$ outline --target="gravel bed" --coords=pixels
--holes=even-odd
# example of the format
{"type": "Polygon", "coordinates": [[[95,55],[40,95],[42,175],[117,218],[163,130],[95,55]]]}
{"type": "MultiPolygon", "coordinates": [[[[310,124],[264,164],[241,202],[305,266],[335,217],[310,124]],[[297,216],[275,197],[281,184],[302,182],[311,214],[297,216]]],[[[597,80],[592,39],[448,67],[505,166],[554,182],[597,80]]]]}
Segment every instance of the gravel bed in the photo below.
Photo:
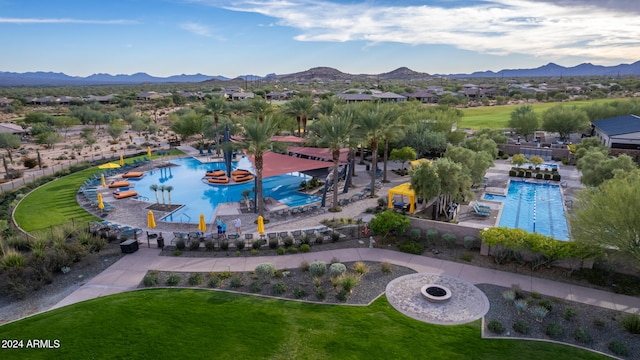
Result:
{"type": "Polygon", "coordinates": [[[544,300],[550,301],[552,309],[541,322],[537,322],[529,310],[519,315],[515,306],[504,299],[503,294],[508,288],[487,284],[480,284],[476,286],[485,293],[491,305],[489,311],[485,317],[485,328],[483,332],[484,337],[529,338],[557,341],[598,351],[612,356],[616,356],[607,348],[612,341],[618,341],[624,343],[628,351],[628,356],[618,356],[621,358],[640,359],[640,335],[634,335],[625,331],[620,322],[627,314],[595,306],[573,302],[543,295],[539,297],[536,293],[521,292],[525,299],[530,302],[529,309],[544,300]],[[488,330],[487,325],[490,320],[499,320],[506,330],[503,334],[496,334],[488,330]],[[558,324],[562,329],[563,334],[553,338],[545,333],[551,323],[558,324]],[[513,329],[513,324],[520,320],[529,325],[529,334],[524,334],[519,333],[513,329]],[[575,334],[578,329],[586,330],[587,337],[591,338],[591,342],[582,342],[577,339],[575,334]],[[566,308],[575,311],[575,316],[568,321],[565,317],[566,308]]]}

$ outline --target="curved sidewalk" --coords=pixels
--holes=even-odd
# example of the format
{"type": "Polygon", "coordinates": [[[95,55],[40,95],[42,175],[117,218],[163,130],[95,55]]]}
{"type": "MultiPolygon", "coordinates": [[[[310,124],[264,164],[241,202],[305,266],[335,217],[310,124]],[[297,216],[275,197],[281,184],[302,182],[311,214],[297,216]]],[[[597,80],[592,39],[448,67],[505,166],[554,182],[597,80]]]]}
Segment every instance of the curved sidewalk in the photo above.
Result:
{"type": "Polygon", "coordinates": [[[159,249],[140,248],[137,252],[125,256],[54,306],[51,309],[98,297],[137,289],[148,270],[188,272],[252,271],[261,262],[271,262],[278,268],[297,268],[304,259],[309,262],[320,260],[328,263],[335,257],[341,262],[362,261],[385,261],[410,268],[418,272],[444,274],[462,279],[475,284],[487,283],[507,287],[517,284],[525,291],[533,291],[550,296],[624,312],[640,312],[640,299],[632,297],[584,287],[518,274],[484,268],[422,256],[381,249],[355,248],[276,256],[244,257],[228,257],[204,258],[159,256],[159,249]]]}

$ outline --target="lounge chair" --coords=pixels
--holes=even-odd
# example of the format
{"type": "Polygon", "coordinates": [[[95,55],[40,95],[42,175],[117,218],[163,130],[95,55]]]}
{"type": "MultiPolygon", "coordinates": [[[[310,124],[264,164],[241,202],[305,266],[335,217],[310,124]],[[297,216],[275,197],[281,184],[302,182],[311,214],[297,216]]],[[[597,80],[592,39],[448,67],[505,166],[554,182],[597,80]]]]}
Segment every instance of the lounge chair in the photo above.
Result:
{"type": "Polygon", "coordinates": [[[476,215],[487,217],[490,216],[491,212],[491,211],[487,209],[483,209],[479,207],[474,204],[473,206],[473,210],[476,215]]]}
{"type": "Polygon", "coordinates": [[[476,206],[480,208],[481,209],[486,209],[490,211],[492,209],[489,206],[485,205],[481,205],[477,200],[473,200],[474,206],[476,206]]]}

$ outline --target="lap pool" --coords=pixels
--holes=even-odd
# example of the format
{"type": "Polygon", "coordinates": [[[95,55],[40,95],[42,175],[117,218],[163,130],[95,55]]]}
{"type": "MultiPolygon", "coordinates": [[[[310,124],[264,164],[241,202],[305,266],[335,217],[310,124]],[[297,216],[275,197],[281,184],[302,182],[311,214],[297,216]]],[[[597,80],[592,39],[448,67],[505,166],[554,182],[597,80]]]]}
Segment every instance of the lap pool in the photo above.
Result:
{"type": "Polygon", "coordinates": [[[559,185],[531,183],[511,180],[506,196],[490,194],[485,194],[483,199],[504,202],[502,213],[499,222],[499,226],[514,228],[520,228],[530,232],[540,233],[561,240],[569,240],[569,230],[565,215],[564,203],[559,185]]]}
{"type": "MultiPolygon", "coordinates": [[[[172,159],[173,164],[178,165],[148,171],[143,178],[131,182],[139,196],[150,202],[155,202],[155,192],[150,189],[151,185],[173,186],[173,190],[170,193],[172,204],[183,204],[184,206],[163,218],[162,221],[175,222],[198,223],[200,214],[203,213],[208,222],[212,221],[218,204],[228,202],[239,202],[242,198],[242,191],[254,189],[254,181],[240,184],[222,185],[217,184],[213,185],[205,183],[201,180],[208,170],[223,169],[225,163],[203,163],[193,158],[172,159]]],[[[310,177],[301,173],[292,173],[263,179],[263,196],[272,198],[292,207],[304,205],[320,201],[321,198],[300,193],[296,191],[300,188],[300,181],[311,179],[310,177]]],[[[165,203],[168,203],[168,193],[164,191],[165,203]]],[[[162,204],[162,192],[158,191],[159,200],[162,204]]],[[[237,168],[237,163],[232,163],[232,169],[237,168]]]]}

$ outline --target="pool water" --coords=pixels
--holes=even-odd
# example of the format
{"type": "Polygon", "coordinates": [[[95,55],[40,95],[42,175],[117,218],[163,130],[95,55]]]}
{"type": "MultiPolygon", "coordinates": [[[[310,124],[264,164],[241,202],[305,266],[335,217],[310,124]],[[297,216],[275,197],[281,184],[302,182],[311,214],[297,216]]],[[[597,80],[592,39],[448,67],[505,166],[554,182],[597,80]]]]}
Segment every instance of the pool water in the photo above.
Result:
{"type": "MultiPolygon", "coordinates": [[[[162,221],[173,222],[198,223],[200,214],[204,214],[206,220],[210,223],[213,219],[218,204],[228,202],[237,202],[243,199],[242,192],[247,189],[252,190],[256,184],[252,181],[240,184],[222,185],[210,185],[201,181],[205,173],[210,170],[224,169],[224,163],[203,163],[193,158],[172,159],[172,163],[178,165],[154,170],[146,172],[144,177],[132,183],[140,198],[150,202],[156,202],[156,195],[149,187],[154,184],[174,187],[170,194],[172,204],[185,204],[181,208],[161,219],[162,221]]],[[[299,206],[320,201],[320,197],[303,194],[296,191],[300,188],[300,182],[304,180],[308,181],[310,177],[300,173],[292,173],[293,174],[280,175],[263,179],[263,196],[275,199],[291,207],[299,206]]],[[[162,192],[158,191],[159,202],[163,203],[162,192]]],[[[168,203],[169,197],[168,193],[164,191],[165,203],[168,203]]],[[[238,162],[233,162],[232,169],[236,169],[238,162]]]]}
{"type": "Polygon", "coordinates": [[[499,222],[499,226],[514,228],[520,228],[530,232],[537,232],[561,240],[569,240],[569,230],[565,215],[564,205],[560,187],[556,185],[531,183],[511,180],[506,196],[485,194],[484,199],[505,202],[499,222]]]}

